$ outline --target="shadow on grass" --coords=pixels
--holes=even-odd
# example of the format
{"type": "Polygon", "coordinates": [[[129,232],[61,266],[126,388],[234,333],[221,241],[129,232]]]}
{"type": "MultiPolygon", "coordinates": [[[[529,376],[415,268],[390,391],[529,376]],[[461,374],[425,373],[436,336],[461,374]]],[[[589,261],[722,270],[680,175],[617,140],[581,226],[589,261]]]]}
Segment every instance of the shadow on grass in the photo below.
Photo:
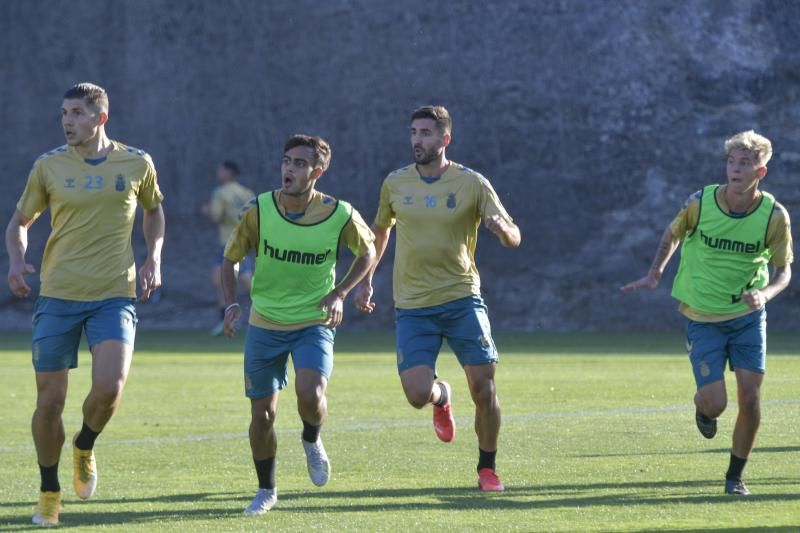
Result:
{"type": "MultiPolygon", "coordinates": [[[[696,504],[739,505],[744,499],[723,494],[720,480],[698,480],[679,482],[667,481],[612,483],[521,485],[508,487],[504,493],[478,493],[474,487],[375,489],[344,491],[329,490],[282,493],[274,513],[338,513],[395,511],[526,510],[585,507],[657,506],[667,504],[696,504]],[[711,490],[716,494],[695,494],[711,490]]],[[[90,502],[68,501],[61,517],[64,527],[107,526],[123,524],[152,524],[156,528],[165,526],[164,521],[187,521],[239,517],[250,498],[249,494],[241,492],[224,493],[190,493],[139,498],[101,499],[90,502]],[[113,505],[156,504],[194,504],[192,509],[177,508],[168,510],[113,511],[113,505]]],[[[800,502],[800,494],[757,494],[759,487],[799,483],[788,478],[759,480],[750,484],[757,493],[746,498],[746,502],[800,502]]],[[[0,530],[19,529],[29,524],[34,503],[27,501],[0,504],[4,507],[20,507],[16,514],[0,525],[0,530]]],[[[789,531],[780,527],[769,531],[789,531]]],[[[733,528],[725,531],[746,531],[733,528]]]]}
{"type": "MultiPolygon", "coordinates": [[[[742,499],[723,494],[723,486],[721,480],[675,481],[616,483],[533,485],[507,487],[504,493],[479,493],[473,488],[449,488],[387,489],[352,491],[332,491],[288,494],[281,497],[284,501],[299,500],[340,500],[352,502],[360,499],[433,498],[439,501],[362,504],[348,505],[338,501],[332,505],[293,506],[292,510],[337,512],[392,510],[539,509],[564,507],[654,505],[682,503],[687,504],[715,503],[720,504],[735,504],[742,499]],[[687,489],[691,492],[713,490],[718,494],[674,494],[679,489],[687,489]],[[608,491],[624,491],[613,494],[596,494],[608,491]],[[671,492],[662,496],[658,494],[659,489],[671,492]]],[[[800,494],[755,494],[745,500],[750,501],[800,501],[800,494]]],[[[789,485],[800,485],[796,479],[767,479],[749,483],[757,491],[760,486],[789,485]]]]}
{"type": "MultiPolygon", "coordinates": [[[[139,498],[99,499],[87,501],[66,500],[60,516],[60,529],[74,527],[99,526],[109,526],[127,524],[142,525],[152,521],[154,530],[163,529],[163,521],[206,520],[239,517],[252,496],[242,493],[191,493],[139,498]],[[144,511],[122,511],[116,512],[107,506],[141,504],[157,504],[159,503],[188,504],[206,504],[203,508],[144,511]],[[94,510],[99,506],[103,506],[102,512],[94,510]],[[208,505],[218,503],[220,507],[208,505]]],[[[27,501],[23,502],[0,502],[0,507],[15,507],[21,509],[16,516],[5,517],[0,523],[0,531],[18,531],[22,529],[42,529],[30,523],[36,502],[27,501]]]]}

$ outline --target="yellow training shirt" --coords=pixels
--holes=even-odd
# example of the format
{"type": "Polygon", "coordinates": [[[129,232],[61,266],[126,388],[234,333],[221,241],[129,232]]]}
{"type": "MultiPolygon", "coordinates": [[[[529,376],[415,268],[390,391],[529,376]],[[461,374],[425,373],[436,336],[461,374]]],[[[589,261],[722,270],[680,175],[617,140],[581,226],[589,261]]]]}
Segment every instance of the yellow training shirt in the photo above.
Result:
{"type": "Polygon", "coordinates": [[[252,190],[235,181],[232,181],[219,186],[213,190],[211,197],[210,208],[213,218],[218,219],[219,240],[220,244],[225,245],[229,237],[239,220],[239,217],[243,208],[255,195],[252,190]]]}
{"type": "MultiPolygon", "coordinates": [[[[768,224],[765,242],[765,246],[772,251],[771,263],[776,269],[793,263],[793,247],[789,214],[785,207],[776,202],[773,212],[768,224]]],[[[689,197],[671,224],[671,230],[674,240],[682,240],[689,233],[695,229],[699,221],[702,194],[702,190],[696,192],[689,197]]],[[[719,322],[732,319],[749,314],[752,310],[747,310],[739,313],[724,315],[703,312],[693,308],[681,301],[679,311],[691,320],[702,322],[719,322]]],[[[731,213],[724,196],[725,184],[717,189],[716,194],[717,204],[724,213],[731,213]]],[[[758,208],[761,202],[757,202],[748,213],[758,208]]]]}
{"type": "Polygon", "coordinates": [[[474,257],[480,221],[490,216],[498,215],[512,222],[488,180],[477,172],[451,161],[449,167],[440,178],[429,183],[422,178],[413,164],[395,171],[387,176],[381,188],[379,208],[375,220],[375,227],[390,228],[396,224],[397,230],[393,277],[394,300],[397,308],[407,309],[435,306],[467,296],[480,294],[480,280],[474,257]]]}
{"type": "MultiPolygon", "coordinates": [[[[237,264],[252,250],[256,250],[259,244],[259,215],[255,197],[247,205],[240,220],[229,237],[224,253],[225,258],[237,264]]],[[[357,210],[354,207],[350,221],[343,228],[340,238],[340,244],[348,247],[357,258],[364,255],[374,241],[374,235],[357,210]]],[[[337,204],[335,198],[314,190],[310,203],[301,217],[289,219],[294,223],[304,225],[316,224],[330,216],[337,204]]],[[[276,330],[295,330],[322,323],[319,319],[305,323],[287,325],[271,321],[251,307],[249,324],[262,328],[276,330]]],[[[277,190],[272,192],[276,198],[279,211],[286,217],[286,212],[280,201],[281,190],[277,190]]]]}
{"type": "Polygon", "coordinates": [[[116,297],[136,297],[136,273],[131,237],[137,203],[147,210],[155,209],[163,199],[157,183],[157,176],[151,157],[143,151],[111,140],[113,147],[105,158],[90,163],[72,147],[64,146],[46,153],[36,160],[17,208],[26,217],[34,221],[49,206],[51,217],[51,232],[45,247],[41,268],[41,295],[69,300],[94,301],[116,297]]]}

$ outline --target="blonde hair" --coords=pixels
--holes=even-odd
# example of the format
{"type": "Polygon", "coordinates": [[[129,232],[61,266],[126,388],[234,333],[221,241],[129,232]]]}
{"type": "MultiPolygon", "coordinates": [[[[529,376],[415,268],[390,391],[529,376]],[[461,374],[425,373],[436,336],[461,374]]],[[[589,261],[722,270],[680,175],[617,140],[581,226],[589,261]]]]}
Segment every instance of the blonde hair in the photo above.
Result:
{"type": "Polygon", "coordinates": [[[725,150],[728,155],[734,150],[740,149],[752,152],[756,158],[756,162],[759,167],[764,167],[771,158],[773,153],[771,141],[765,137],[756,133],[753,129],[736,134],[725,141],[725,150]]]}

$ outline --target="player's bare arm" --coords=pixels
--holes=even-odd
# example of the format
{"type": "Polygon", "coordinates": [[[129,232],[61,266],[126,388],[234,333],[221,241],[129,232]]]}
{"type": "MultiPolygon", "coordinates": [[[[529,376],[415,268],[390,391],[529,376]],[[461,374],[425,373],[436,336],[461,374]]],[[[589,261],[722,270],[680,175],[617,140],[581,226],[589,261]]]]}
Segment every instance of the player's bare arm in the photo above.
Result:
{"type": "Polygon", "coordinates": [[[663,234],[651,266],[646,276],[622,286],[620,290],[627,293],[642,288],[655,289],[658,285],[664,270],[679,244],[680,240],[674,237],[670,225],[665,230],[663,234]]]}
{"type": "Polygon", "coordinates": [[[374,246],[376,255],[373,263],[362,280],[356,288],[356,291],[354,304],[360,311],[369,313],[373,312],[375,308],[375,304],[372,300],[373,292],[372,282],[375,271],[384,254],[388,244],[391,232],[391,227],[383,228],[372,224],[371,229],[375,237],[374,246]]]}
{"type": "Polygon", "coordinates": [[[484,223],[487,229],[497,236],[501,244],[505,247],[518,247],[521,242],[521,234],[518,226],[499,215],[495,214],[485,218],[484,223]]]}
{"type": "Polygon", "coordinates": [[[30,288],[23,277],[27,274],[36,272],[34,266],[25,262],[25,254],[27,247],[27,239],[28,229],[32,224],[34,220],[29,219],[16,209],[8,224],[6,231],[6,246],[9,259],[8,282],[10,290],[14,295],[20,298],[26,297],[30,292],[30,288]]]}
{"type": "Polygon", "coordinates": [[[241,317],[242,313],[241,308],[236,299],[237,290],[236,269],[237,264],[224,257],[221,269],[221,283],[225,304],[226,305],[224,319],[224,334],[229,337],[233,337],[236,330],[235,326],[241,317]]]}
{"type": "Polygon", "coordinates": [[[756,310],[761,308],[786,288],[791,280],[791,265],[787,265],[776,268],[774,277],[768,286],[762,289],[758,290],[747,291],[742,294],[742,301],[748,305],[751,309],[756,310]]]}
{"type": "Polygon", "coordinates": [[[345,278],[327,295],[319,302],[318,308],[327,311],[327,317],[325,325],[332,328],[337,327],[341,322],[343,318],[343,307],[344,301],[350,292],[371,270],[376,261],[377,255],[374,245],[370,244],[366,252],[362,255],[354,260],[345,278]]]}
{"type": "Polygon", "coordinates": [[[139,301],[147,300],[153,291],[157,290],[161,285],[161,255],[165,232],[165,215],[160,203],[156,208],[149,210],[144,210],[143,221],[143,231],[147,247],[147,257],[139,271],[139,275],[141,290],[139,301]]]}

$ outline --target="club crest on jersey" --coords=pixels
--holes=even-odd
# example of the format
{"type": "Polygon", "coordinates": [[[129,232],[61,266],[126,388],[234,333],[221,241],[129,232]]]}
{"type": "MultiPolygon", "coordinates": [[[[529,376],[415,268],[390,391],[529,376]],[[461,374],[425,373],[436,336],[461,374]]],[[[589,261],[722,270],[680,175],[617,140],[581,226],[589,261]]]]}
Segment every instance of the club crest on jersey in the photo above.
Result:
{"type": "Polygon", "coordinates": [[[66,178],[64,184],[64,188],[70,189],[74,189],[75,187],[75,178],[66,178]]]}
{"type": "Polygon", "coordinates": [[[449,209],[454,209],[456,206],[456,202],[455,193],[448,193],[446,205],[449,209]]]}
{"type": "Polygon", "coordinates": [[[412,196],[405,196],[403,200],[403,205],[412,205],[413,203],[413,201],[412,196]]]}
{"type": "Polygon", "coordinates": [[[119,173],[116,177],[115,188],[116,190],[121,192],[125,190],[125,188],[126,188],[124,175],[120,174],[119,173]]]}

